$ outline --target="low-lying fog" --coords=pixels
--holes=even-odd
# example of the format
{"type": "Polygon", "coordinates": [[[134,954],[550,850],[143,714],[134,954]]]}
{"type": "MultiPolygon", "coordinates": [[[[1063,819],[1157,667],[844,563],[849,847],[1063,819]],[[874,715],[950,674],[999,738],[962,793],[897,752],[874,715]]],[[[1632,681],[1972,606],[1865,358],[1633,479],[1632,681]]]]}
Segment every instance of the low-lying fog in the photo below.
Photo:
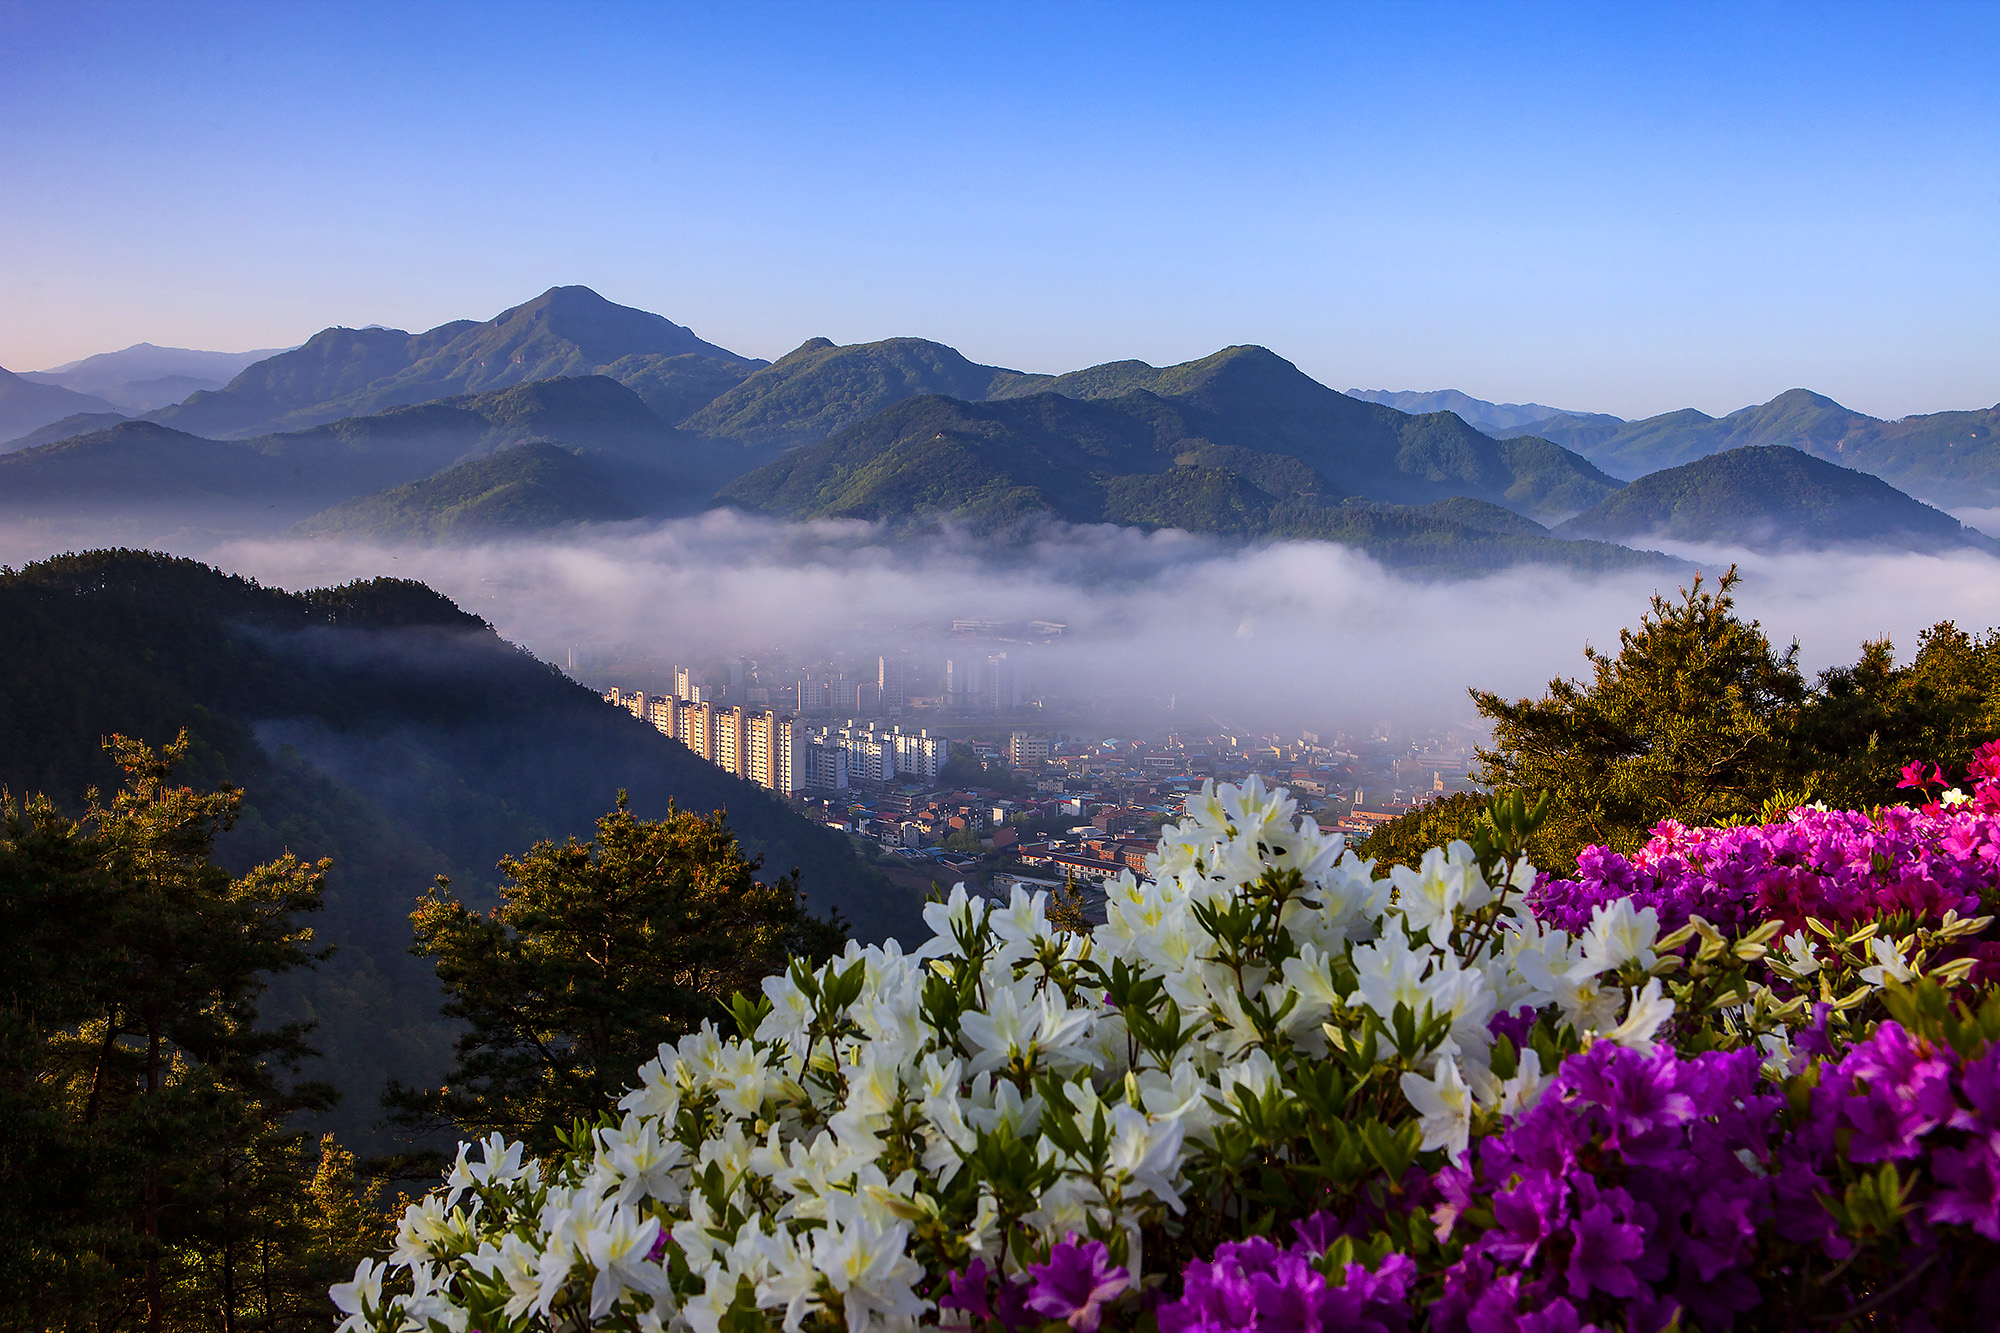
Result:
{"type": "MultiPolygon", "coordinates": [[[[632,645],[663,661],[779,651],[796,663],[837,651],[871,655],[926,636],[937,642],[954,618],[1059,621],[1069,626],[1060,642],[1035,650],[1036,691],[1115,707],[1176,701],[1178,718],[1270,730],[1379,721],[1448,723],[1471,719],[1467,685],[1532,694],[1551,676],[1581,674],[1584,642],[1615,649],[1618,629],[1636,622],[1655,588],[1670,593],[1681,580],[1644,573],[1586,579],[1535,567],[1461,581],[1408,580],[1341,546],[1287,542],[1242,546],[1187,534],[1100,527],[1056,529],[1034,542],[998,548],[961,534],[891,544],[866,523],[792,525],[721,512],[654,525],[624,525],[566,537],[469,546],[393,548],[302,539],[178,544],[177,551],[291,590],[386,574],[421,579],[492,622],[501,634],[560,664],[571,645],[632,645]]],[[[1977,631],[2000,622],[2000,560],[1973,553],[1945,557],[1848,553],[1774,556],[1727,550],[1679,550],[1709,571],[1742,561],[1741,605],[1781,643],[1797,638],[1809,670],[1853,659],[1862,639],[1889,634],[1906,660],[1921,629],[1943,618],[1977,631]]],[[[16,565],[49,553],[45,539],[0,539],[0,558],[16,565]]]]}

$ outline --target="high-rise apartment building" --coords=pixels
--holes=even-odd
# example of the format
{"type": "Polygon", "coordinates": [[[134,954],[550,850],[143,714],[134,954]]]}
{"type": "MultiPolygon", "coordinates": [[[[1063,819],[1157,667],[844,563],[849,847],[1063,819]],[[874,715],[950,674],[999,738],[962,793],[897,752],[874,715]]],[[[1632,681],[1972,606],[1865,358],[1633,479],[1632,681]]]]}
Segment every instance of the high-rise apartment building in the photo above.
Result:
{"type": "Polygon", "coordinates": [[[724,771],[747,777],[745,722],[744,711],[739,705],[723,709],[710,707],[714,732],[712,762],[724,771]]]}
{"type": "Polygon", "coordinates": [[[802,781],[805,786],[827,790],[846,790],[849,785],[846,750],[839,737],[813,738],[802,747],[803,771],[802,781]]]}
{"type": "Polygon", "coordinates": [[[1047,738],[1016,730],[1010,736],[1007,749],[1008,764],[1014,768],[1031,768],[1046,762],[1049,756],[1049,743],[1047,738]]]}
{"type": "Polygon", "coordinates": [[[678,739],[677,718],[677,709],[684,707],[678,699],[666,696],[650,696],[647,706],[647,719],[665,736],[678,739]]]}
{"type": "Polygon", "coordinates": [[[885,656],[878,657],[877,685],[879,705],[883,710],[892,713],[900,713],[905,705],[905,660],[900,656],[885,656]]]}
{"type": "Polygon", "coordinates": [[[949,741],[944,738],[931,736],[927,729],[905,734],[898,726],[890,734],[895,750],[897,772],[926,781],[934,781],[949,756],[949,741]]]}
{"type": "Polygon", "coordinates": [[[683,740],[691,751],[710,762],[715,762],[714,735],[714,707],[707,703],[689,704],[682,716],[686,724],[683,740]]]}
{"type": "Polygon", "coordinates": [[[782,795],[793,795],[805,782],[803,754],[804,730],[796,719],[767,710],[747,714],[744,724],[745,777],[782,795]]]}

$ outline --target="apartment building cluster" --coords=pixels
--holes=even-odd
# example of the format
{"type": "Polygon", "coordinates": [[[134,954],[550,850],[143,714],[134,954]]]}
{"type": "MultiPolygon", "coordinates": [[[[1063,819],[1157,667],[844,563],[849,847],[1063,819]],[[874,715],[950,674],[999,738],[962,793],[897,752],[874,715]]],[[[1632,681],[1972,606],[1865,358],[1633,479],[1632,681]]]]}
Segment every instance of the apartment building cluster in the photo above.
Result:
{"type": "Polygon", "coordinates": [[[810,740],[805,728],[792,716],[765,709],[725,706],[701,696],[702,688],[694,685],[690,690],[695,699],[611,688],[602,695],[609,702],[621,706],[714,765],[782,795],[791,796],[812,784],[810,740]]]}
{"type": "Polygon", "coordinates": [[[872,721],[814,728],[795,716],[770,709],[722,704],[684,668],[675,668],[676,694],[662,695],[611,687],[602,696],[721,768],[790,798],[808,790],[842,791],[859,784],[884,785],[906,780],[935,781],[950,755],[950,742],[923,729],[909,731],[872,721]]]}

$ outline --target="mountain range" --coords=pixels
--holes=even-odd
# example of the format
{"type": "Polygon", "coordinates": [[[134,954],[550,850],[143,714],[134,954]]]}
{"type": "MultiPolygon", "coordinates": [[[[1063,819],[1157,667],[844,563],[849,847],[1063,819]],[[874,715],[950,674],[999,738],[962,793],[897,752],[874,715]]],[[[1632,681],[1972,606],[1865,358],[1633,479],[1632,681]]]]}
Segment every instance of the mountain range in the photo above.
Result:
{"type": "Polygon", "coordinates": [[[1939,412],[1886,421],[1847,408],[1826,396],[1795,388],[1768,401],[1716,418],[1691,408],[1624,423],[1565,415],[1537,422],[1533,433],[1570,447],[1616,477],[1628,480],[1727,450],[1756,445],[1786,445],[1847,468],[1869,473],[1926,502],[1954,507],[2000,505],[2000,405],[1982,410],[1939,412]]]}
{"type": "Polygon", "coordinates": [[[1417,414],[1450,410],[1482,432],[1502,436],[1531,433],[1534,423],[1557,416],[1616,423],[1623,419],[1603,414],[1579,413],[1533,403],[1496,403],[1476,398],[1455,389],[1428,391],[1398,391],[1351,389],[1346,391],[1348,396],[1389,406],[1401,411],[1417,414]]]}
{"type": "Polygon", "coordinates": [[[449,398],[293,431],[239,439],[209,439],[146,420],[127,420],[80,436],[0,455],[0,516],[29,523],[93,523],[104,540],[143,541],[187,527],[230,533],[270,532],[346,500],[415,482],[513,445],[536,441],[563,443],[617,476],[626,512],[664,515],[696,511],[722,482],[745,466],[744,451],[676,431],[661,421],[635,392],[604,376],[533,381],[490,393],[449,398]]]}
{"type": "MultiPolygon", "coordinates": [[[[313,532],[448,539],[623,517],[688,513],[714,502],[791,518],[864,517],[902,524],[947,521],[989,527],[1045,519],[1182,527],[1240,537],[1315,537],[1359,544],[1390,560],[1486,544],[1475,562],[1548,557],[1584,530],[1565,521],[1600,510],[1627,480],[1747,445],[1785,444],[1952,505],[2000,502],[1999,409],[1879,422],[1802,389],[1720,419],[1686,411],[1635,422],[1530,403],[1488,403],[1455,390],[1334,392],[1264,347],[1237,346],[1175,366],[1121,360],[1057,375],[979,364],[943,344],[913,337],[844,346],[816,337],[773,363],[733,353],[658,315],[614,304],[584,287],[556,287],[485,322],[457,321],[426,331],[334,328],[240,369],[229,382],[128,420],[116,405],[45,378],[104,385],[124,374],[217,372],[219,355],[141,345],[31,377],[0,377],[0,435],[33,419],[0,453],[0,514],[55,526],[79,517],[141,519],[144,530],[272,531],[300,523],[313,532]],[[1533,529],[1499,533],[1439,504],[1463,499],[1509,511],[1533,529]]],[[[1799,506],[1780,505],[1761,520],[1770,540],[1816,539],[1815,530],[1779,531],[1799,506]]],[[[1735,464],[1702,485],[1749,487],[1762,474],[1735,464]]],[[[1577,549],[1559,558],[1591,564],[1622,557],[1577,549]]],[[[1760,512],[1749,494],[1716,512],[1760,512]]],[[[1921,523],[1882,528],[1923,541],[1921,523]]],[[[1626,520],[1602,519],[1635,540],[1626,520]]]]}
{"type": "Polygon", "coordinates": [[[274,348],[235,353],[164,347],[142,342],[115,352],[94,355],[40,372],[22,372],[23,378],[93,396],[126,413],[139,413],[176,403],[197,391],[218,389],[253,364],[289,349],[274,348]]]}

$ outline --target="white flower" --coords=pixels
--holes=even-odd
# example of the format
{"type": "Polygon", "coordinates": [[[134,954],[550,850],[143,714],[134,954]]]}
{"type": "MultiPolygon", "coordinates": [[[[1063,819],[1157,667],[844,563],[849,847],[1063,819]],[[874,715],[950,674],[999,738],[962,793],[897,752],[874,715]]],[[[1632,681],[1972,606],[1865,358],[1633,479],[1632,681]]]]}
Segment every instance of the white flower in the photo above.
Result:
{"type": "Polygon", "coordinates": [[[400,1266],[439,1258],[461,1228],[462,1216],[456,1209],[449,1210],[445,1200],[434,1194],[408,1205],[399,1224],[391,1259],[400,1266]]]}
{"type": "Polygon", "coordinates": [[[1909,982],[1914,974],[1908,966],[1900,947],[1878,935],[1870,940],[1870,950],[1876,960],[1876,965],[1862,969],[1859,974],[1862,980],[1878,988],[1884,986],[1889,979],[1901,983],[1909,982]]]}
{"type": "Polygon", "coordinates": [[[868,1333],[877,1327],[908,1328],[930,1305],[916,1295],[912,1285],[923,1278],[923,1269],[905,1254],[908,1232],[903,1225],[881,1228],[858,1216],[816,1231],[812,1243],[814,1265],[841,1297],[848,1333],[868,1333]]]}
{"type": "Polygon", "coordinates": [[[1945,791],[1940,798],[1941,803],[1949,808],[1967,804],[1971,798],[1959,788],[1954,787],[1945,791]]]}
{"type": "Polygon", "coordinates": [[[1799,1070],[1806,1062],[1793,1051],[1788,1030],[1782,1029],[1771,1033],[1760,1035],[1758,1041],[1766,1056],[1760,1068],[1765,1077],[1775,1081],[1781,1081],[1799,1070]]]}
{"type": "Polygon", "coordinates": [[[539,1304],[541,1297],[538,1253],[518,1236],[510,1233],[503,1236],[497,1248],[489,1240],[474,1254],[468,1257],[468,1264],[489,1277],[497,1277],[506,1284],[511,1295],[503,1311],[509,1319],[516,1319],[539,1304]]]}
{"type": "Polygon", "coordinates": [[[1385,1019],[1392,1017],[1397,1005],[1401,1003],[1420,1015],[1427,997],[1422,980],[1437,952],[1427,943],[1412,950],[1400,920],[1391,918],[1378,943],[1358,947],[1353,953],[1352,961],[1357,977],[1357,990],[1346,999],[1349,1005],[1365,1005],[1385,1019]]]}
{"type": "Polygon", "coordinates": [[[1649,1052],[1654,1048],[1653,1038],[1659,1028],[1675,1011],[1675,1002],[1664,997],[1660,978],[1652,977],[1642,990],[1632,990],[1630,1008],[1624,1021],[1611,1031],[1601,1034],[1607,1040],[1643,1052],[1649,1052]]]}
{"type": "Polygon", "coordinates": [[[985,1011],[969,1010],[960,1019],[961,1036],[974,1053],[968,1068],[973,1073],[1006,1069],[1014,1063],[1043,1064],[1060,1072],[1087,1064],[1087,1054],[1082,1045],[1092,1018],[1091,1009],[1069,1007],[1061,993],[1053,987],[1038,989],[1033,981],[1025,978],[1008,985],[991,986],[985,1011]]]}
{"type": "Polygon", "coordinates": [[[610,1189],[616,1203],[630,1205],[648,1197],[671,1205],[680,1203],[685,1193],[679,1170],[685,1160],[685,1147],[678,1142],[660,1137],[657,1122],[629,1112],[619,1127],[595,1131],[596,1151],[593,1174],[599,1189],[610,1189]]]}
{"type": "Polygon", "coordinates": [[[1520,1050],[1515,1076],[1504,1081],[1499,1100],[1499,1109],[1504,1116],[1513,1117],[1531,1109],[1539,1100],[1550,1080],[1542,1070],[1539,1055],[1533,1048],[1520,1050]]]}
{"type": "Polygon", "coordinates": [[[645,1216],[611,1203],[599,1213],[586,1238],[584,1251],[596,1274],[591,1290],[591,1319],[601,1318],[625,1292],[635,1291],[659,1298],[668,1290],[665,1269],[648,1257],[661,1231],[659,1219],[645,1216]]]}
{"type": "Polygon", "coordinates": [[[1820,971],[1823,965],[1818,959],[1818,944],[1803,931],[1794,931],[1783,938],[1784,964],[1796,977],[1808,977],[1820,971]]]}
{"type": "Polygon", "coordinates": [[[1593,907],[1591,926],[1582,939],[1583,958],[1601,971],[1615,970],[1634,960],[1648,969],[1658,960],[1653,945],[1659,934],[1658,912],[1651,906],[1635,911],[1632,898],[1626,897],[1593,907]]]}
{"type": "Polygon", "coordinates": [[[1433,944],[1442,944],[1459,911],[1474,911],[1491,901],[1491,894],[1469,845],[1455,840],[1447,849],[1433,848],[1425,852],[1416,871],[1400,865],[1390,870],[1397,901],[1412,929],[1428,929],[1433,944]]]}
{"type": "Polygon", "coordinates": [[[1178,1173],[1184,1129],[1178,1116],[1149,1116],[1129,1105],[1121,1104],[1112,1109],[1109,1121],[1110,1136],[1109,1169],[1129,1187],[1150,1193],[1178,1213],[1183,1211],[1180,1195],[1172,1180],[1178,1173]]]}
{"type": "Polygon", "coordinates": [[[657,1058],[642,1065],[638,1071],[640,1086],[627,1092],[617,1103],[619,1109],[671,1123],[678,1113],[681,1091],[676,1072],[678,1058],[672,1047],[662,1044],[657,1058]]]}
{"type": "Polygon", "coordinates": [[[381,1310],[383,1304],[382,1285],[385,1267],[378,1262],[363,1258],[357,1267],[352,1281],[333,1285],[329,1294],[337,1310],[346,1317],[339,1326],[338,1333],[361,1333],[369,1327],[369,1313],[381,1310]]]}
{"type": "Polygon", "coordinates": [[[1439,1056],[1433,1079],[1427,1080],[1414,1073],[1405,1073],[1400,1080],[1402,1091],[1419,1114],[1423,1149],[1445,1148],[1453,1162],[1462,1159],[1468,1148],[1474,1098],[1455,1060],[1448,1056],[1439,1056]]]}

